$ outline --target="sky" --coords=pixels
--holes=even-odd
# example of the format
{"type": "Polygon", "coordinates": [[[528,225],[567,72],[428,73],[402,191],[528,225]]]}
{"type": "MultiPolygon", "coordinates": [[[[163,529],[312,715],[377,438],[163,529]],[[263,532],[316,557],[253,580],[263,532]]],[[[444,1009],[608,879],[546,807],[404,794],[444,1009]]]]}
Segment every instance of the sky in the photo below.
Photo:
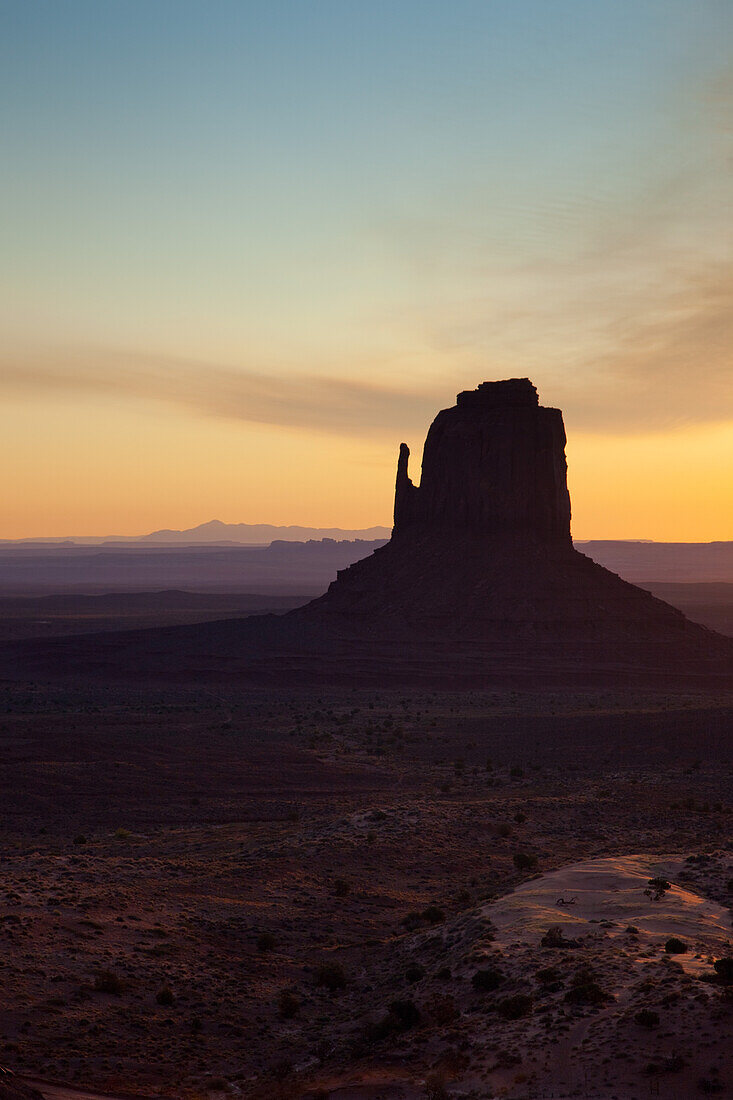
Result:
{"type": "Polygon", "coordinates": [[[531,376],[544,404],[564,409],[575,538],[733,539],[733,3],[727,0],[107,0],[0,0],[0,461],[4,470],[0,537],[142,533],[210,521],[357,527],[390,523],[398,443],[411,444],[414,479],[428,422],[461,391],[489,379],[531,376]]]}

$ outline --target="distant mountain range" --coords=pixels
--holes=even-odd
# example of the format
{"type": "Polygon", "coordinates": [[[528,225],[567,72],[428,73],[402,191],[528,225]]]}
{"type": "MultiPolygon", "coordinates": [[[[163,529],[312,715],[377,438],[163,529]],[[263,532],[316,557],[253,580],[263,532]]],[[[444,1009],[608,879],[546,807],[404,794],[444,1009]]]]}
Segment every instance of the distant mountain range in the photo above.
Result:
{"type": "MultiPolygon", "coordinates": [[[[79,592],[146,591],[176,588],[191,591],[220,591],[310,596],[322,593],[340,570],[365,557],[387,541],[390,533],[385,527],[353,532],[329,528],[326,537],[297,539],[297,533],[322,535],[317,529],[280,528],[264,525],[206,524],[189,532],[156,532],[143,538],[79,543],[72,540],[0,542],[0,594],[37,595],[75,591],[79,592]],[[223,532],[239,532],[241,540],[217,538],[223,532]],[[284,532],[286,538],[271,538],[269,532],[284,532]],[[382,537],[364,538],[373,531],[382,537]],[[270,539],[265,543],[255,541],[256,537],[270,539]]],[[[733,542],[693,543],[660,543],[636,541],[576,541],[576,549],[625,579],[644,587],[654,584],[733,584],[733,542]]]]}
{"type": "Polygon", "coordinates": [[[365,529],[317,528],[290,525],[280,526],[265,524],[226,524],[216,519],[189,529],[183,530],[162,529],[142,536],[82,536],[56,537],[50,536],[12,540],[2,539],[0,545],[39,545],[58,544],[87,546],[113,544],[172,545],[234,545],[265,546],[275,541],[299,542],[328,539],[343,541],[365,540],[370,541],[388,539],[392,528],[376,526],[365,529]]]}

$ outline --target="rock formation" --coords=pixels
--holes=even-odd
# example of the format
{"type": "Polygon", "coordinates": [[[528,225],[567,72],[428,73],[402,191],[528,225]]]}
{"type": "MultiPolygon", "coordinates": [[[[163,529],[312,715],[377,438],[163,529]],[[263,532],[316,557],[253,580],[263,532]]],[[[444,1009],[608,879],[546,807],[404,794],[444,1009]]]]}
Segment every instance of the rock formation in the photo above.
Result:
{"type": "Polygon", "coordinates": [[[318,626],[344,639],[344,652],[370,648],[374,658],[392,646],[392,659],[422,663],[428,658],[435,665],[472,668],[479,679],[504,669],[530,679],[548,669],[576,680],[598,673],[664,679],[676,670],[688,677],[708,670],[733,683],[733,642],[687,621],[681,613],[601,567],[574,549],[570,538],[570,503],[566,480],[565,433],[561,411],[539,406],[536,389],[527,378],[485,383],[458,395],[456,406],[439,412],[427,433],[419,487],[408,476],[409,447],[402,443],[398,457],[393,534],[388,544],[338,574],[325,596],[285,617],[304,626],[318,626]]]}
{"type": "Polygon", "coordinates": [[[459,393],[456,406],[440,412],[429,429],[425,444],[420,487],[416,489],[408,475],[409,447],[402,443],[398,463],[394,516],[394,537],[416,530],[443,530],[461,538],[463,532],[533,540],[570,546],[570,503],[566,480],[565,435],[561,411],[539,406],[537,391],[528,378],[503,381],[482,383],[476,390],[459,393]]]}
{"type": "Polygon", "coordinates": [[[287,614],[73,639],[35,640],[0,648],[0,673],[7,676],[66,675],[84,669],[95,676],[233,678],[242,683],[419,684],[434,687],[484,687],[532,689],[549,685],[587,688],[600,685],[733,690],[733,640],[691,623],[678,611],[596,564],[572,547],[562,412],[541,406],[529,379],[489,382],[458,396],[456,405],[439,413],[427,434],[419,487],[409,478],[407,445],[400,446],[396,481],[394,527],[390,542],[339,573],[324,596],[287,614]]]}

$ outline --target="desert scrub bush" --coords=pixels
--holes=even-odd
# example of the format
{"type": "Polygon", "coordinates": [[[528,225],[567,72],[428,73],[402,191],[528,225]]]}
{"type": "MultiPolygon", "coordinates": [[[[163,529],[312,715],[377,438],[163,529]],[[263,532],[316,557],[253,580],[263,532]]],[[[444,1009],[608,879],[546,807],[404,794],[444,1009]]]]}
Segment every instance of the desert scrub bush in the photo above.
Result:
{"type": "Polygon", "coordinates": [[[524,771],[522,767],[518,765],[513,765],[510,770],[510,777],[516,779],[520,779],[524,777],[524,771]]]}
{"type": "Polygon", "coordinates": [[[644,890],[644,894],[652,900],[656,901],[660,900],[671,887],[671,883],[663,877],[656,877],[648,879],[648,887],[644,890]]]}
{"type": "Polygon", "coordinates": [[[665,944],[665,952],[669,954],[682,954],[687,952],[687,943],[676,937],[670,937],[665,944]]]}
{"type": "Polygon", "coordinates": [[[426,1100],[449,1100],[449,1094],[446,1087],[445,1076],[441,1073],[437,1072],[429,1075],[426,1080],[425,1085],[425,1092],[426,1100]]]}
{"type": "Polygon", "coordinates": [[[551,967],[541,968],[536,972],[535,977],[538,982],[543,985],[550,985],[556,983],[561,982],[562,976],[559,970],[555,967],[551,967]]]}
{"type": "Polygon", "coordinates": [[[416,1026],[421,1018],[420,1011],[411,999],[400,999],[392,1002],[387,1013],[378,1023],[370,1025],[367,1031],[367,1038],[372,1042],[381,1041],[392,1035],[401,1034],[416,1026]]]}
{"type": "Polygon", "coordinates": [[[540,940],[540,946],[547,948],[566,949],[579,947],[578,941],[573,939],[566,939],[560,926],[556,925],[550,927],[540,940]]]}
{"type": "Polygon", "coordinates": [[[513,862],[518,871],[526,871],[534,869],[537,865],[537,856],[524,852],[516,852],[513,857],[513,862]]]}
{"type": "Polygon", "coordinates": [[[321,965],[317,968],[315,976],[317,985],[325,988],[332,992],[345,987],[347,981],[345,973],[341,965],[336,963],[326,963],[321,965]]]}
{"type": "Polygon", "coordinates": [[[571,1004],[582,1005],[599,1005],[612,999],[611,995],[600,987],[593,973],[589,968],[581,967],[573,977],[571,986],[565,995],[565,1001],[571,1004]]]}
{"type": "Polygon", "coordinates": [[[118,996],[122,994],[124,987],[123,981],[109,969],[102,969],[96,974],[94,982],[94,988],[95,992],[110,994],[118,996]]]}
{"type": "Polygon", "coordinates": [[[169,1006],[173,1005],[175,998],[173,993],[169,986],[165,985],[159,991],[156,995],[156,1003],[162,1006],[169,1006]]]}
{"type": "Polygon", "coordinates": [[[450,995],[439,995],[434,997],[427,1007],[429,1014],[437,1025],[444,1027],[454,1023],[460,1016],[460,1010],[454,998],[450,995]]]}
{"type": "Polygon", "coordinates": [[[421,965],[417,963],[413,963],[406,968],[405,975],[406,980],[412,984],[422,979],[425,975],[425,968],[421,965]]]}
{"type": "Polygon", "coordinates": [[[733,982],[733,957],[726,956],[716,960],[713,965],[716,974],[721,981],[726,984],[733,982]]]}
{"type": "Polygon", "coordinates": [[[660,1022],[660,1017],[655,1011],[647,1009],[642,1009],[633,1017],[636,1024],[649,1029],[657,1027],[660,1022]]]}
{"type": "Polygon", "coordinates": [[[282,990],[279,995],[278,1000],[278,1014],[281,1019],[291,1019],[298,1013],[300,1006],[300,1002],[297,996],[290,991],[286,990],[282,990]]]}
{"type": "Polygon", "coordinates": [[[430,904],[422,911],[411,911],[400,921],[407,931],[415,931],[425,924],[434,925],[441,923],[445,920],[445,914],[443,910],[435,904],[430,904]]]}
{"type": "Polygon", "coordinates": [[[516,994],[501,1000],[497,1006],[498,1013],[504,1018],[510,1020],[515,1020],[528,1016],[532,1011],[533,1005],[533,1001],[531,996],[527,994],[516,994]]]}
{"type": "Polygon", "coordinates": [[[496,835],[502,838],[507,838],[512,835],[512,830],[511,826],[507,823],[500,823],[496,829],[496,835]]]}
{"type": "Polygon", "coordinates": [[[350,885],[348,881],[342,878],[337,878],[334,883],[334,893],[336,897],[342,898],[347,896],[350,891],[350,885]]]}
{"type": "Polygon", "coordinates": [[[493,968],[489,968],[476,971],[472,977],[471,982],[474,989],[483,992],[490,992],[496,990],[505,981],[505,977],[503,973],[497,969],[493,968]]]}
{"type": "Polygon", "coordinates": [[[276,940],[273,934],[264,932],[257,937],[257,950],[262,953],[266,953],[275,949],[276,945],[276,940]]]}

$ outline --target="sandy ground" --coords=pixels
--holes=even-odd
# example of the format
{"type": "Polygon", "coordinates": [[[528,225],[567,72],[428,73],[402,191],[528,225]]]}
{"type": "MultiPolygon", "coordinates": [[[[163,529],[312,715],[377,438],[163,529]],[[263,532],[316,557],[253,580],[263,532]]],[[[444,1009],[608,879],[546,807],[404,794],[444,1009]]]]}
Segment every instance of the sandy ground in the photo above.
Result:
{"type": "Polygon", "coordinates": [[[52,1084],[33,1078],[25,1078],[26,1083],[37,1089],[43,1096],[45,1100],[144,1100],[144,1098],[130,1094],[106,1094],[75,1089],[67,1086],[52,1084]]]}
{"type": "Polygon", "coordinates": [[[733,1007],[713,969],[713,960],[730,953],[733,858],[730,741],[733,713],[729,700],[691,696],[544,695],[365,692],[253,693],[197,689],[74,690],[0,686],[0,1061],[19,1073],[69,1085],[45,1086],[49,1100],[127,1096],[230,1100],[425,1100],[427,1079],[437,1073],[450,1100],[577,1098],[687,1100],[733,1088],[733,1007]],[[673,884],[657,902],[643,892],[658,871],[673,884]],[[318,975],[326,963],[342,968],[344,983],[328,989],[318,975]],[[473,978],[484,969],[500,972],[495,987],[480,988],[473,978]],[[670,932],[688,943],[683,956],[664,951],[670,932]],[[565,928],[559,945],[540,942],[555,924],[565,928]],[[119,978],[119,989],[97,988],[103,970],[119,978]]]}
{"type": "Polygon", "coordinates": [[[731,946],[730,910],[674,882],[674,877],[684,868],[684,859],[661,860],[649,855],[630,855],[591,860],[573,864],[523,884],[510,894],[485,909],[497,931],[496,942],[538,941],[551,925],[559,926],[565,936],[572,937],[593,932],[591,926],[603,923],[605,932],[613,938],[623,934],[630,924],[638,929],[635,939],[640,953],[659,941],[675,936],[690,941],[696,953],[680,955],[679,961],[687,971],[697,972],[703,956],[726,954],[731,946]],[[672,884],[658,901],[644,895],[649,880],[662,875],[672,884]]]}

